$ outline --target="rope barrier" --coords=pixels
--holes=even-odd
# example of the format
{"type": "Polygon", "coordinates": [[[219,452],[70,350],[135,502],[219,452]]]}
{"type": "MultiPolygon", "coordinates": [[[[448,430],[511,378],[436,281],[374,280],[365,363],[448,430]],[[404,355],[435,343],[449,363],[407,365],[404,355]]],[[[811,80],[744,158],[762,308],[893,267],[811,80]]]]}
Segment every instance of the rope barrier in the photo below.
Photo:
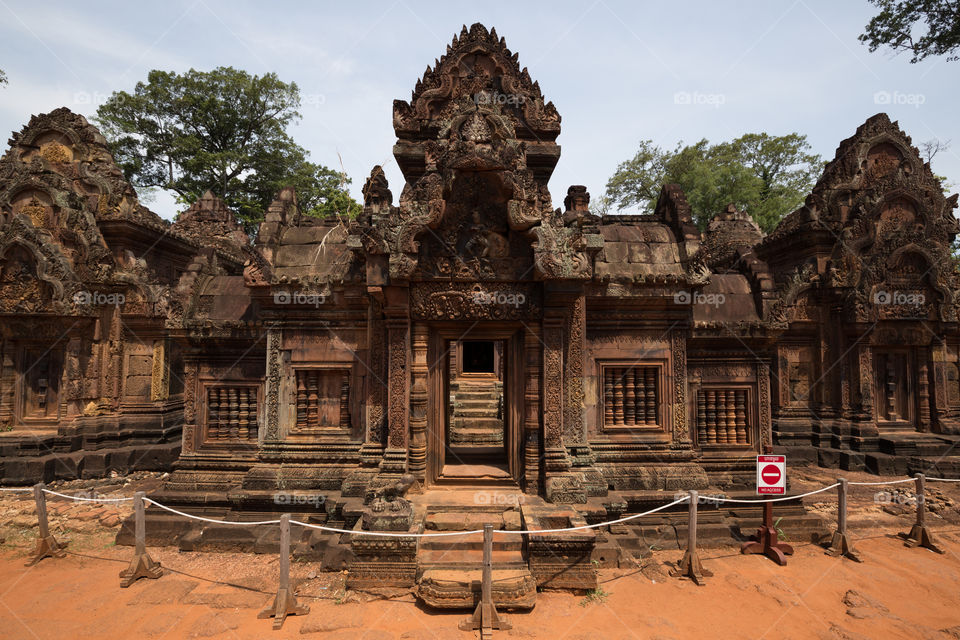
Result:
{"type": "Polygon", "coordinates": [[[28,492],[33,490],[30,488],[14,488],[0,487],[0,491],[15,492],[28,492]]]}
{"type": "Polygon", "coordinates": [[[215,524],[222,524],[242,526],[250,526],[274,524],[280,524],[280,519],[261,521],[229,521],[212,519],[185,513],[166,506],[149,498],[144,498],[144,501],[154,505],[162,509],[180,516],[198,520],[215,524]]]}
{"type": "Polygon", "coordinates": [[[776,502],[800,499],[812,495],[824,492],[836,488],[841,483],[835,483],[826,487],[799,495],[787,496],[778,498],[762,499],[746,499],[716,498],[712,497],[704,499],[712,502],[723,502],[747,504],[760,504],[770,502],[776,502]]]}
{"type": "MultiPolygon", "coordinates": [[[[885,485],[896,484],[914,481],[914,478],[906,478],[900,480],[881,482],[847,482],[851,486],[880,486],[885,485]]],[[[927,478],[932,480],[934,478],[927,478]]]]}
{"type": "MultiPolygon", "coordinates": [[[[415,538],[467,536],[484,533],[482,529],[462,531],[427,533],[416,533],[356,530],[324,526],[291,519],[290,523],[307,528],[341,534],[415,538]]],[[[494,530],[494,533],[523,535],[561,533],[593,529],[623,523],[667,509],[688,501],[689,495],[647,511],[614,520],[572,527],[530,530],[494,530]]],[[[179,511],[149,498],[144,498],[145,502],[179,516],[208,523],[236,526],[255,526],[280,524],[280,519],[257,521],[233,521],[208,518],[179,511]]],[[[716,503],[757,504],[796,500],[831,490],[841,485],[837,482],[828,486],[802,494],[764,499],[741,499],[704,496],[704,501],[716,503]]],[[[119,498],[90,498],[64,494],[44,488],[44,493],[72,500],[92,502],[122,502],[135,500],[131,497],[119,498]]],[[[880,482],[847,482],[852,486],[877,486],[913,482],[913,477],[899,480],[880,482]]],[[[960,482],[960,479],[940,478],[925,478],[931,481],[960,482]]],[[[0,488],[5,491],[31,491],[25,488],[0,488]]]]}

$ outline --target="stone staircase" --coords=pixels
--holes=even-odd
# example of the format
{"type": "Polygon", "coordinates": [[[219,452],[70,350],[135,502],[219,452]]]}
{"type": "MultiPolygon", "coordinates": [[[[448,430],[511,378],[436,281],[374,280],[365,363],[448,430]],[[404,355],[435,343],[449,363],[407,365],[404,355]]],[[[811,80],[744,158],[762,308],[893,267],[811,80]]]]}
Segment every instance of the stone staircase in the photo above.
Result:
{"type": "Polygon", "coordinates": [[[449,435],[449,445],[456,447],[502,447],[504,443],[504,426],[502,412],[503,383],[499,381],[465,381],[461,380],[450,383],[451,404],[452,402],[449,435]]]}
{"type": "MultiPolygon", "coordinates": [[[[421,538],[417,554],[417,595],[428,606],[443,609],[468,609],[475,606],[479,599],[483,557],[483,535],[478,533],[453,536],[421,538]]],[[[537,584],[529,569],[525,554],[523,535],[494,534],[492,557],[493,600],[497,606],[504,609],[530,609],[535,605],[537,584]]],[[[500,530],[520,530],[522,520],[520,510],[497,508],[482,511],[476,508],[449,506],[442,510],[428,509],[425,519],[425,533],[481,530],[487,523],[500,530]]]]}

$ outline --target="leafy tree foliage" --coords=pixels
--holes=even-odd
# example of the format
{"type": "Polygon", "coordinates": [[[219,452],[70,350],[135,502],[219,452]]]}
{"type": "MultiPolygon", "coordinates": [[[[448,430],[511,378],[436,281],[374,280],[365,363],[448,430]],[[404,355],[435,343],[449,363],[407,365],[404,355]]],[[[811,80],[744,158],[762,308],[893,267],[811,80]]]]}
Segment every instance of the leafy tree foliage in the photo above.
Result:
{"type": "Polygon", "coordinates": [[[674,150],[669,151],[655,145],[650,140],[642,141],[635,156],[619,165],[607,183],[605,196],[597,208],[603,211],[615,206],[620,210],[636,206],[645,212],[653,212],[661,186],[666,183],[677,183],[682,187],[690,204],[695,221],[702,229],[712,216],[721,211],[730,203],[751,214],[764,231],[771,231],[783,216],[800,206],[814,184],[823,166],[820,156],[810,153],[810,146],[804,135],[793,133],[783,136],[772,136],[766,133],[750,133],[729,142],[714,144],[705,139],[691,145],[678,144],[674,150]]]}
{"type": "Polygon", "coordinates": [[[0,71],[0,85],[8,84],[7,83],[8,81],[5,73],[1,68],[0,71]]]}
{"type": "Polygon", "coordinates": [[[858,39],[869,46],[871,53],[882,46],[888,46],[896,52],[907,51],[912,54],[911,63],[916,63],[931,55],[948,55],[947,60],[952,61],[960,59],[957,51],[960,46],[960,2],[953,0],[869,0],[881,11],[871,19],[858,39]],[[917,26],[922,20],[926,26],[925,32],[920,32],[917,26]]]}
{"type": "Polygon", "coordinates": [[[173,190],[183,204],[192,202],[209,189],[218,194],[249,227],[262,218],[267,206],[282,186],[295,186],[302,209],[312,215],[355,215],[361,208],[344,189],[350,181],[344,174],[308,161],[308,152],[294,142],[285,129],[299,118],[300,93],[296,83],[283,83],[273,72],[258,76],[230,67],[220,67],[208,72],[192,70],[181,74],[156,70],[150,72],[146,82],[137,82],[133,92],[117,91],[97,110],[97,119],[126,177],[138,186],[173,190]]]}

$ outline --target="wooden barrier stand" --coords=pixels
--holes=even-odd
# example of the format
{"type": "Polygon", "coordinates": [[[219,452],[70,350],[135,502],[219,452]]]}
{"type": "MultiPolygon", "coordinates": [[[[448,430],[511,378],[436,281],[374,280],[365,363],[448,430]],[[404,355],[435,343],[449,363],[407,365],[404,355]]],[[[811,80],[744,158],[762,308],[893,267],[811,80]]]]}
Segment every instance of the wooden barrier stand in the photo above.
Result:
{"type": "Polygon", "coordinates": [[[134,556],[128,568],[120,572],[121,588],[129,587],[132,583],[141,578],[157,579],[163,575],[163,568],[150,557],[146,550],[145,543],[145,533],[144,492],[138,491],[134,496],[135,546],[134,556]]]}
{"type": "Polygon", "coordinates": [[[838,520],[837,529],[834,533],[829,547],[827,553],[836,557],[847,557],[857,562],[861,562],[859,555],[853,549],[847,533],[847,515],[846,511],[847,505],[848,485],[848,481],[841,477],[838,481],[838,520]]]}
{"type": "Polygon", "coordinates": [[[41,482],[36,484],[33,489],[38,519],[38,538],[36,548],[32,558],[24,566],[33,566],[43,559],[49,557],[55,557],[60,558],[64,556],[66,543],[60,544],[49,531],[48,517],[46,505],[45,485],[41,482]]]}
{"type": "Polygon", "coordinates": [[[282,628],[285,618],[289,615],[306,615],[309,611],[309,606],[299,605],[290,586],[289,570],[290,548],[290,514],[283,514],[280,520],[280,526],[281,530],[279,556],[279,581],[278,592],[273,603],[258,614],[258,618],[263,619],[274,617],[273,629],[278,630],[282,628]]]}
{"type": "Polygon", "coordinates": [[[925,475],[921,473],[915,474],[916,482],[916,521],[909,533],[903,533],[899,534],[901,538],[905,539],[907,545],[912,547],[919,546],[927,548],[937,553],[942,554],[946,552],[937,545],[936,545],[928,529],[925,524],[925,475]]]}
{"type": "Polygon", "coordinates": [[[673,577],[688,577],[699,586],[704,586],[706,577],[712,577],[713,573],[703,568],[696,549],[697,541],[697,524],[698,492],[690,489],[689,494],[688,545],[678,568],[670,572],[673,577]]]}

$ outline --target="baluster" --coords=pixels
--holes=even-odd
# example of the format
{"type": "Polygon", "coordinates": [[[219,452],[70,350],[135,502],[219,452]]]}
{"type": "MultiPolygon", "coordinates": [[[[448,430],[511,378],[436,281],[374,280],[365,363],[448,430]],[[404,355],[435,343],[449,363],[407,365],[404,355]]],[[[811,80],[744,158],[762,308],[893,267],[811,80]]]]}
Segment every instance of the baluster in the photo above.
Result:
{"type": "Polygon", "coordinates": [[[340,398],[340,413],[339,424],[341,428],[347,429],[351,429],[351,420],[349,402],[349,395],[350,389],[349,374],[345,372],[342,378],[340,398]]]}
{"type": "Polygon", "coordinates": [[[623,388],[622,384],[624,371],[621,367],[613,370],[615,374],[614,395],[614,423],[617,425],[624,425],[624,403],[623,388]]]}
{"type": "Polygon", "coordinates": [[[307,423],[309,427],[317,427],[319,423],[318,390],[318,375],[316,371],[307,371],[308,407],[308,416],[307,423]]]}
{"type": "Polygon", "coordinates": [[[614,383],[614,370],[608,367],[604,369],[604,381],[603,385],[604,397],[604,426],[611,426],[614,422],[614,393],[613,389],[614,383]]]}
{"type": "Polygon", "coordinates": [[[219,410],[218,393],[216,389],[212,388],[207,388],[208,398],[207,435],[207,440],[216,438],[217,434],[217,426],[219,418],[219,410]]]}
{"type": "Polygon", "coordinates": [[[221,386],[218,390],[220,407],[218,425],[218,438],[224,438],[228,436],[229,424],[229,402],[227,389],[221,386]]]}
{"type": "Polygon", "coordinates": [[[645,404],[644,369],[637,367],[634,372],[634,390],[635,422],[636,425],[643,425],[647,424],[645,412],[645,404]]]}
{"type": "Polygon", "coordinates": [[[707,442],[711,444],[716,444],[717,440],[717,424],[716,401],[716,391],[710,390],[706,392],[707,398],[706,412],[707,422],[706,433],[707,431],[707,442]]]}
{"type": "Polygon", "coordinates": [[[657,369],[654,367],[649,367],[645,369],[644,381],[645,395],[644,400],[645,404],[646,424],[655,425],[658,423],[657,412],[657,392],[656,375],[657,369]]]}
{"type": "Polygon", "coordinates": [[[297,371],[296,378],[297,382],[296,403],[296,427],[301,430],[307,426],[307,394],[305,380],[305,371],[297,371]]]}
{"type": "Polygon", "coordinates": [[[250,398],[249,403],[250,407],[249,411],[250,419],[250,428],[248,432],[248,439],[256,441],[258,437],[258,427],[259,423],[258,416],[258,390],[255,388],[250,390],[250,398]]]}
{"type": "Polygon", "coordinates": [[[735,391],[732,390],[727,391],[726,406],[726,416],[727,420],[726,425],[726,442],[729,444],[735,444],[737,440],[736,429],[735,398],[735,391]]]}
{"type": "Polygon", "coordinates": [[[706,427],[706,399],[704,391],[698,389],[697,398],[697,425],[698,443],[702,444],[707,440],[706,427]]]}
{"type": "Polygon", "coordinates": [[[717,444],[727,444],[727,414],[726,410],[727,396],[727,392],[718,390],[717,393],[717,444]]]}
{"type": "Polygon", "coordinates": [[[232,438],[236,438],[239,430],[239,412],[238,389],[235,387],[229,387],[229,394],[230,422],[229,428],[228,437],[232,438]]]}
{"type": "Polygon", "coordinates": [[[748,435],[746,411],[746,390],[738,390],[736,393],[736,440],[737,444],[748,444],[748,435]]]}
{"type": "Polygon", "coordinates": [[[624,424],[628,426],[635,426],[635,421],[636,399],[634,386],[635,382],[635,371],[634,367],[629,367],[625,370],[623,379],[624,389],[624,424]]]}
{"type": "Polygon", "coordinates": [[[247,437],[249,426],[249,388],[239,388],[239,417],[237,438],[246,439],[247,437]]]}

